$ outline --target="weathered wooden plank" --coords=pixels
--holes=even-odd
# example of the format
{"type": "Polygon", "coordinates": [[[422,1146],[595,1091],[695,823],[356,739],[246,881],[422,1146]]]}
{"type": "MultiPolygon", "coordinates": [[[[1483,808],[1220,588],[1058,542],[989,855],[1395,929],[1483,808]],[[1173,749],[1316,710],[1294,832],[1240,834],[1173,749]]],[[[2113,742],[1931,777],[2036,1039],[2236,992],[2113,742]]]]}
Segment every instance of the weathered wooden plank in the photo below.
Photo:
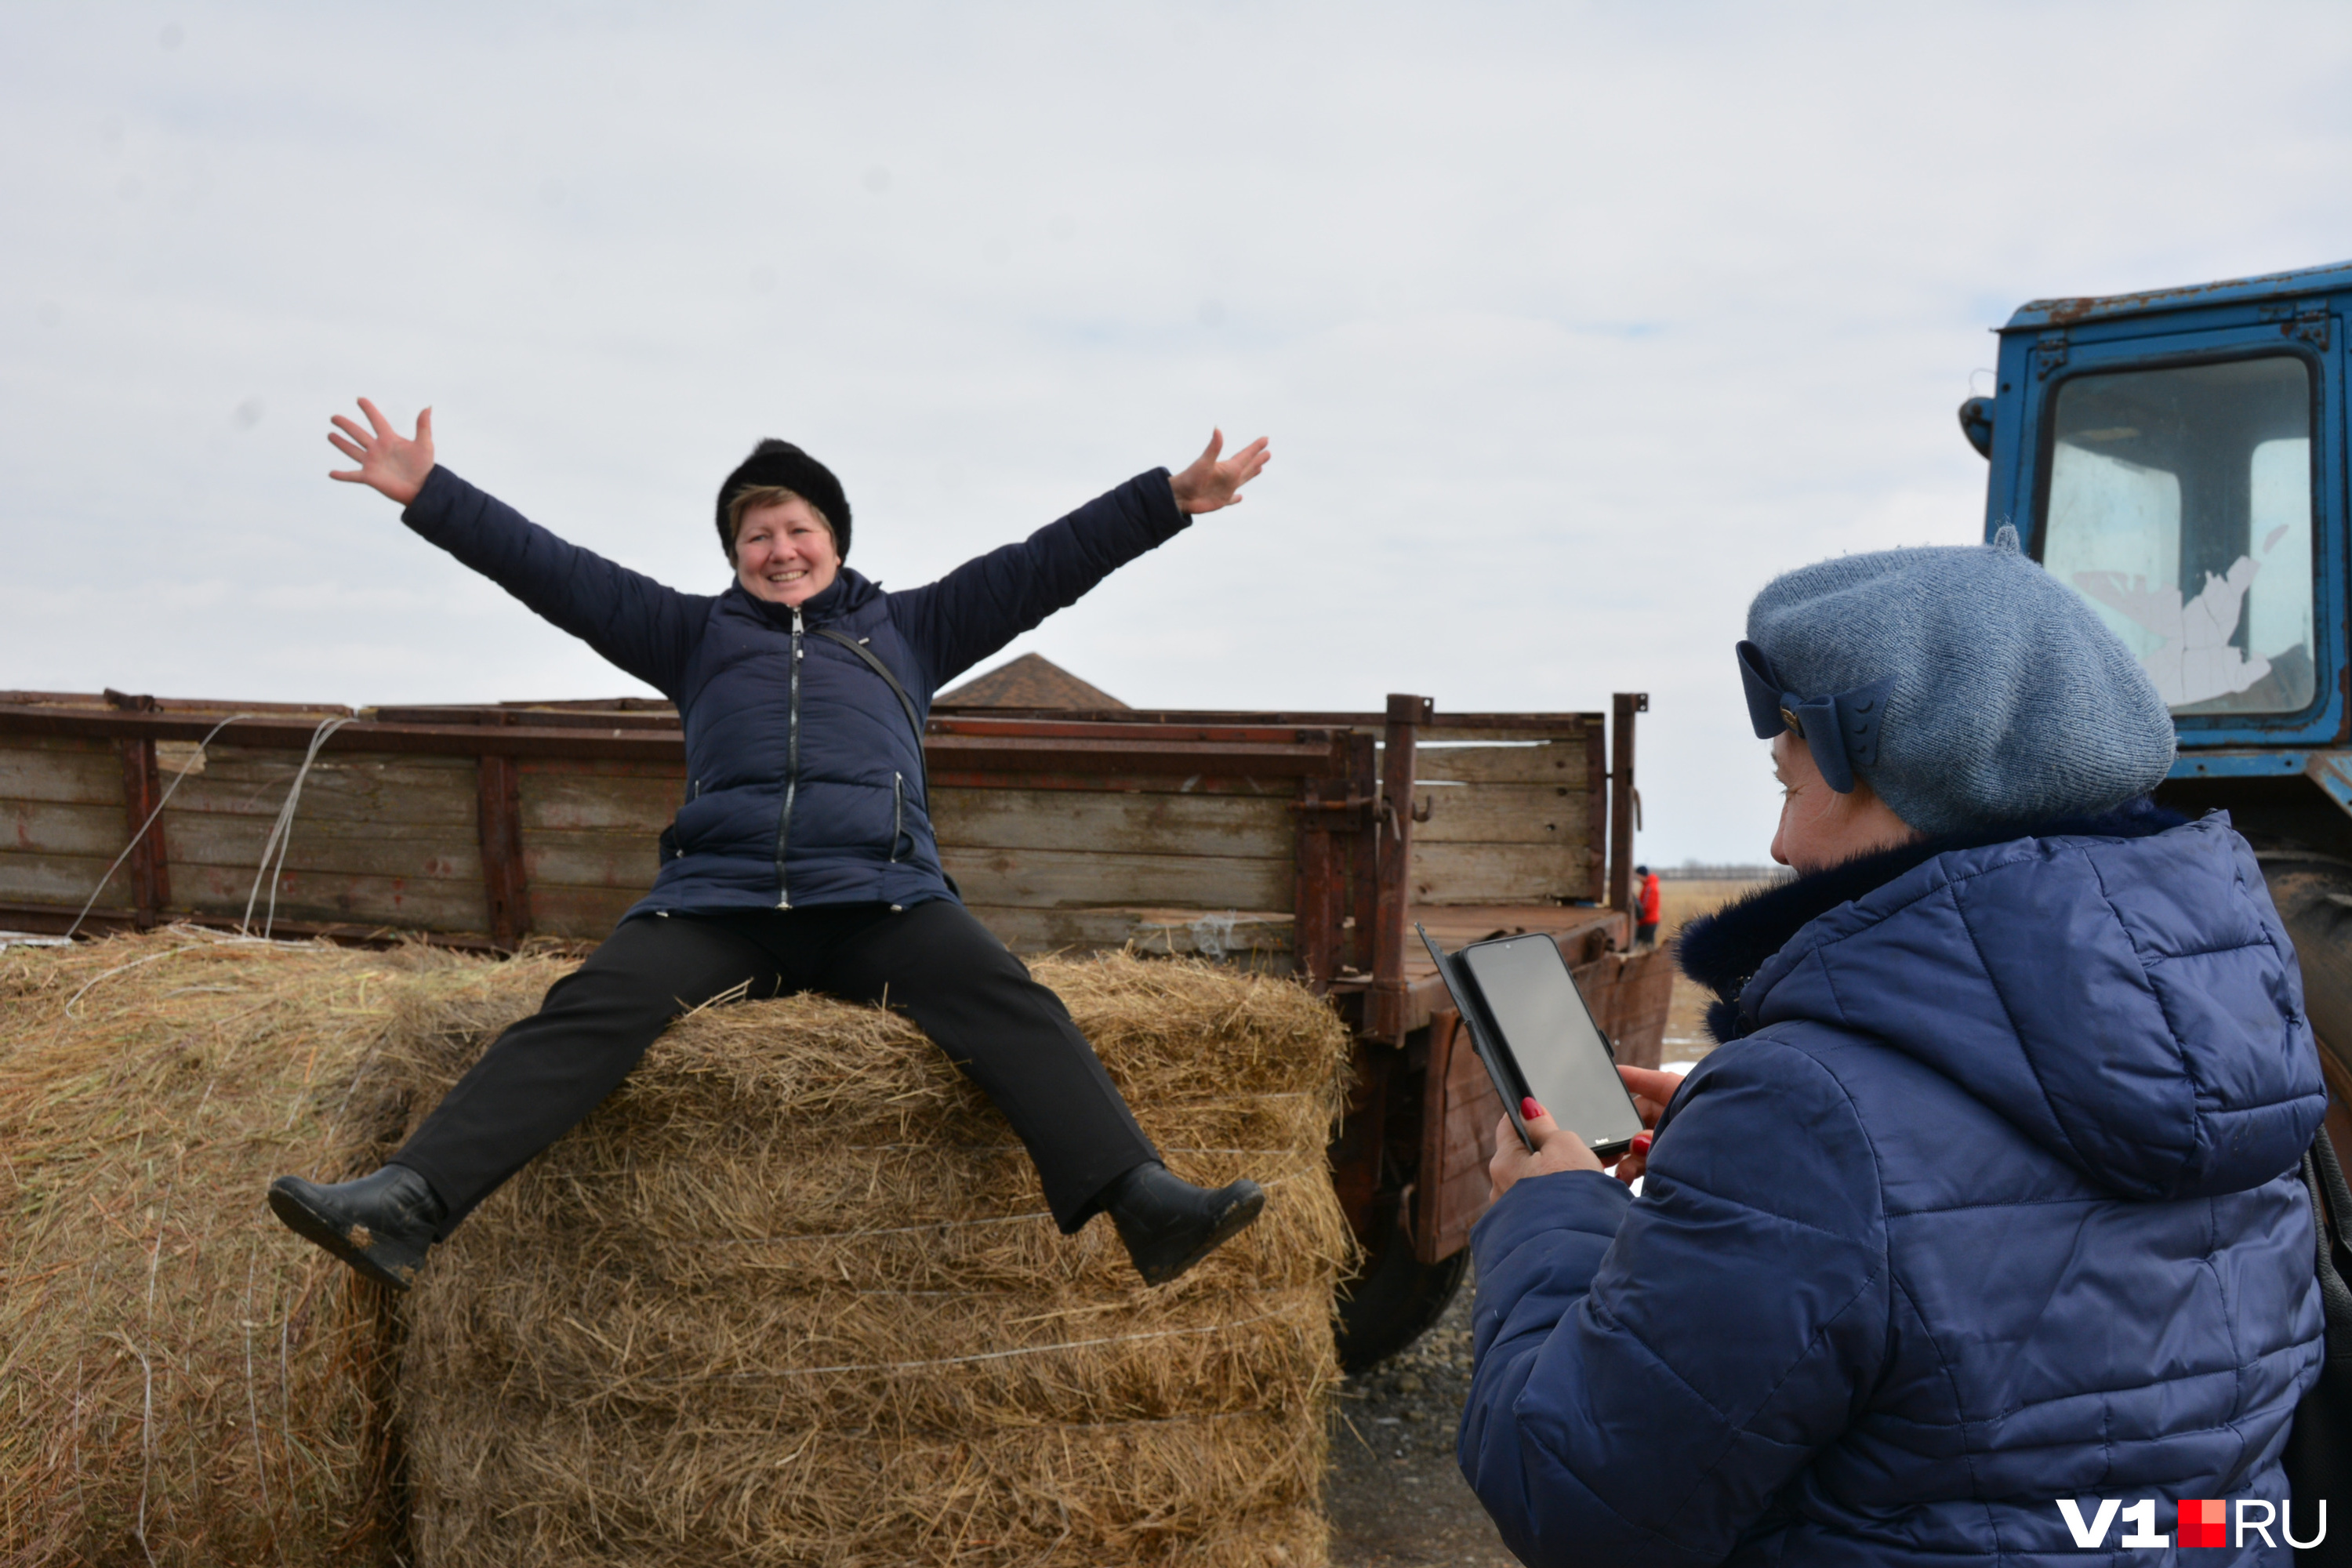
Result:
{"type": "Polygon", "coordinates": [[[1419,904],[1529,903],[1594,897],[1599,880],[1582,845],[1437,844],[1415,845],[1410,876],[1412,901],[1419,904]]]}
{"type": "Polygon", "coordinates": [[[1203,910],[1287,910],[1294,894],[1292,868],[1286,861],[1215,857],[1041,850],[950,849],[941,851],[946,869],[958,881],[966,899],[973,903],[1024,908],[1079,908],[1109,904],[1166,906],[1203,910]]]}
{"type": "Polygon", "coordinates": [[[1470,1231],[1489,1205],[1492,1183],[1486,1167],[1491,1156],[1496,1120],[1489,1119],[1478,1142],[1466,1146],[1474,1161],[1465,1168],[1451,1173],[1440,1180],[1437,1202],[1439,1213],[1446,1217],[1436,1228],[1433,1243],[1440,1258],[1451,1255],[1467,1243],[1470,1231]]]}
{"type": "MultiPolygon", "coordinates": [[[[486,931],[488,911],[478,877],[470,880],[289,871],[278,880],[276,912],[278,918],[406,929],[478,932],[486,931]]],[[[172,867],[173,909],[234,918],[243,913],[253,885],[253,868],[210,865],[181,865],[172,867]]],[[[254,907],[257,926],[271,895],[266,885],[254,907]]]]}
{"type": "MultiPolygon", "coordinates": [[[[89,899],[111,863],[112,856],[77,856],[32,853],[0,848],[0,902],[63,904],[69,912],[89,899]]],[[[119,871],[111,882],[112,903],[128,904],[131,894],[128,880],[119,871]]]]}
{"type": "Polygon", "coordinates": [[[202,747],[192,742],[158,741],[153,742],[159,773],[166,786],[175,777],[183,773],[196,775],[205,771],[207,758],[202,747]]]}
{"type": "MultiPolygon", "coordinates": [[[[9,733],[0,740],[0,750],[42,751],[50,752],[106,755],[113,752],[113,739],[100,736],[59,735],[9,733]]],[[[100,712],[110,711],[94,699],[92,711],[100,712]]]]}
{"type": "Polygon", "coordinates": [[[120,754],[111,742],[10,736],[0,739],[0,798],[71,805],[114,805],[119,814],[123,797],[120,754]]]}
{"type": "MultiPolygon", "coordinates": [[[[478,884],[482,874],[478,846],[465,829],[439,825],[305,819],[298,814],[285,851],[284,868],[290,872],[466,880],[478,884]]],[[[181,866],[241,869],[248,879],[256,868],[273,818],[180,811],[175,798],[162,820],[173,876],[181,866]]]]}
{"type": "Polygon", "coordinates": [[[1587,747],[1581,743],[1547,742],[1535,745],[1445,747],[1416,750],[1416,779],[1486,783],[1554,784],[1580,789],[1587,784],[1587,747]]]}
{"type": "Polygon", "coordinates": [[[1271,779],[1328,776],[1345,768],[1344,747],[1335,737],[1302,730],[1293,741],[1185,740],[1153,732],[1151,726],[1119,724],[1095,727],[1097,735],[1019,734],[1007,728],[956,726],[956,732],[932,733],[924,744],[929,767],[938,772],[966,770],[1017,773],[1025,771],[1156,773],[1182,777],[1220,773],[1271,779]]]}
{"type": "Polygon", "coordinates": [[[502,753],[483,752],[476,761],[476,842],[482,864],[482,879],[490,936],[500,947],[511,950],[528,931],[527,872],[522,855],[520,797],[520,777],[514,758],[502,753]]]}
{"type": "Polygon", "coordinates": [[[1216,774],[1120,773],[1087,768],[1085,758],[1073,756],[1065,771],[1012,771],[942,765],[935,763],[929,776],[932,788],[1011,789],[1051,791],[1199,795],[1230,795],[1286,799],[1299,798],[1299,779],[1216,774]]]}
{"type": "Polygon", "coordinates": [[[684,763],[641,759],[550,755],[546,756],[520,756],[516,759],[519,771],[526,775],[535,773],[566,776],[593,776],[629,779],[658,779],[670,781],[682,796],[687,779],[684,763]]]}
{"type": "Polygon", "coordinates": [[[1214,911],[1123,908],[1044,910],[972,904],[971,912],[1013,952],[1026,953],[1132,948],[1146,954],[1198,957],[1241,963],[1262,972],[1286,973],[1291,969],[1293,930],[1288,914],[1265,911],[1214,911]]]}
{"type": "MultiPolygon", "coordinates": [[[[1425,924],[1432,936],[1449,951],[1494,936],[1538,932],[1551,936],[1574,965],[1591,961],[1620,937],[1631,938],[1631,926],[1619,912],[1590,905],[1573,907],[1552,904],[1513,904],[1415,906],[1410,918],[1425,924]]],[[[1434,969],[1424,953],[1418,963],[1409,967],[1408,974],[1434,978],[1434,969]]]]}
{"type": "Polygon", "coordinates": [[[656,835],[644,831],[563,831],[527,828],[522,837],[523,861],[529,883],[628,889],[633,900],[652,886],[660,866],[656,835]]]}
{"type": "Polygon", "coordinates": [[[635,830],[650,839],[672,820],[684,798],[685,782],[681,773],[637,765],[586,762],[576,766],[534,758],[520,766],[520,819],[524,831],[635,830]]]}
{"type": "Polygon", "coordinates": [[[1419,727],[1417,743],[1421,746],[1446,746],[1473,742],[1519,742],[1548,740],[1583,745],[1588,727],[1575,723],[1559,724],[1548,731],[1493,726],[1454,725],[1440,722],[1419,727]]]}
{"type": "MultiPolygon", "coordinates": [[[[677,731],[593,724],[593,715],[583,715],[584,727],[549,728],[477,724],[430,725],[362,721],[329,731],[322,749],[334,755],[395,753],[467,759],[487,752],[519,756],[596,757],[682,765],[684,745],[677,731]]],[[[199,742],[216,733],[225,742],[301,754],[321,741],[319,724],[309,716],[220,720],[211,711],[181,708],[152,711],[92,710],[0,703],[0,731],[14,735],[121,738],[199,742]]],[[[1289,748],[1295,772],[1305,748],[1289,748]]]]}
{"type": "Polygon", "coordinates": [[[1417,803],[1427,803],[1431,815],[1414,827],[1414,845],[1456,843],[1584,844],[1590,818],[1582,791],[1565,785],[1486,784],[1416,789],[1417,803]]]}
{"type": "Polygon", "coordinates": [[[1465,1030],[1454,1037],[1442,1079],[1443,1108],[1437,1136],[1423,1150],[1423,1178],[1433,1189],[1427,1209],[1427,1238],[1415,1237],[1427,1262],[1448,1256],[1466,1244],[1469,1230],[1486,1205],[1490,1187],[1486,1166],[1494,1152],[1496,1125],[1504,1111],[1487,1072],[1465,1030]]]}
{"type": "Polygon", "coordinates": [[[1662,948],[1628,954],[1609,954],[1590,964],[1577,966],[1572,973],[1601,1028],[1611,1037],[1621,1064],[1656,1068],[1662,1058],[1664,1034],[1671,1006],[1675,971],[1672,953],[1662,948]]]}
{"type": "MultiPolygon", "coordinates": [[[[1612,788],[1609,782],[1604,735],[1598,727],[1587,738],[1586,793],[1590,816],[1588,841],[1595,850],[1602,850],[1608,841],[1612,788]]],[[[1601,899],[1605,865],[1596,860],[1593,899],[1601,899]]]]}
{"type": "Polygon", "coordinates": [[[25,853],[100,857],[110,859],[123,850],[130,834],[121,805],[68,805],[37,800],[0,799],[0,846],[25,853]]]}
{"type": "Polygon", "coordinates": [[[610,935],[625,913],[643,894],[637,890],[531,883],[527,891],[532,934],[585,941],[600,941],[610,935]]]}
{"type": "MultiPolygon", "coordinates": [[[[313,777],[369,768],[377,776],[402,782],[412,782],[441,774],[470,775],[475,766],[471,753],[441,755],[415,752],[324,751],[310,765],[313,777]]],[[[237,745],[217,741],[205,747],[204,773],[257,776],[266,773],[288,778],[299,770],[303,752],[277,748],[237,745]]]]}
{"type": "Polygon", "coordinates": [[[1286,800],[1229,795],[1153,795],[935,788],[931,816],[940,841],[961,849],[1083,849],[1087,851],[1207,856],[1288,861],[1296,850],[1295,815],[1286,800]]]}
{"type": "Polygon", "coordinates": [[[1288,973],[1296,957],[1296,919],[1290,914],[1275,911],[1144,910],[1129,911],[1136,924],[1127,945],[1147,956],[1198,957],[1213,961],[1240,963],[1268,973],[1288,973]]]}
{"type": "Polygon", "coordinates": [[[1449,1090],[1440,1178],[1447,1182],[1470,1172],[1483,1172],[1494,1152],[1497,1122],[1504,1114],[1500,1100],[1484,1066],[1465,1043],[1462,1048],[1468,1059],[1469,1071],[1449,1090]]]}
{"type": "MultiPolygon", "coordinates": [[[[367,753],[323,753],[316,760],[303,783],[296,820],[451,826],[472,837],[475,821],[475,773],[473,758],[367,753]]],[[[300,753],[215,745],[208,749],[202,774],[190,773],[172,797],[173,812],[275,818],[300,767],[300,753]]]]}

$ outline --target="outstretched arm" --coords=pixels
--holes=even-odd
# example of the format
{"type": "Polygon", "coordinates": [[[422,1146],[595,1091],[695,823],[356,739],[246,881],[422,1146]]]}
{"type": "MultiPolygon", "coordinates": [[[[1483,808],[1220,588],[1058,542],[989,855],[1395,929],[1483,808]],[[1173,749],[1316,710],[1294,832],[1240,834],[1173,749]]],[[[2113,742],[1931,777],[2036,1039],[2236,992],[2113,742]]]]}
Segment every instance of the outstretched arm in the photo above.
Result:
{"type": "Polygon", "coordinates": [[[1265,437],[1221,462],[1222,432],[1216,432],[1200,458],[1176,476],[1159,468],[1139,476],[1028,537],[968,562],[934,583],[894,596],[893,616],[924,664],[926,677],[934,689],[1081,596],[1114,571],[1188,528],[1192,516],[1237,503],[1240,489],[1264,468],[1269,456],[1265,437]]]}
{"type": "Polygon", "coordinates": [[[436,464],[429,408],[419,415],[414,438],[404,437],[369,399],[359,401],[371,429],[336,415],[329,441],[360,464],[356,469],[331,471],[331,479],[369,486],[404,506],[403,520],[411,529],[494,581],[555,626],[580,637],[608,660],[674,699],[706,603],[564,541],[436,464]]]}

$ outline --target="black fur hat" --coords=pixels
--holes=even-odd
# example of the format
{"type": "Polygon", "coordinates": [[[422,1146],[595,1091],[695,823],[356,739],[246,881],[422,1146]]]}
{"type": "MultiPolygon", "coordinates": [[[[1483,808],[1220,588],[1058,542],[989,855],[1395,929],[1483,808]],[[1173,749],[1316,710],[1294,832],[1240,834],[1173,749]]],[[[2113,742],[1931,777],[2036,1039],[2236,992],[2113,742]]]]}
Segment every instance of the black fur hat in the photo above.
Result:
{"type": "Polygon", "coordinates": [[[831,526],[839,555],[845,560],[851,544],[851,511],[844,491],[833,471],[794,444],[772,438],[761,440],[748,458],[727,478],[719,493],[715,521],[723,549],[731,562],[734,557],[734,540],[729,516],[730,500],[742,489],[772,486],[789,489],[804,498],[831,526]]]}

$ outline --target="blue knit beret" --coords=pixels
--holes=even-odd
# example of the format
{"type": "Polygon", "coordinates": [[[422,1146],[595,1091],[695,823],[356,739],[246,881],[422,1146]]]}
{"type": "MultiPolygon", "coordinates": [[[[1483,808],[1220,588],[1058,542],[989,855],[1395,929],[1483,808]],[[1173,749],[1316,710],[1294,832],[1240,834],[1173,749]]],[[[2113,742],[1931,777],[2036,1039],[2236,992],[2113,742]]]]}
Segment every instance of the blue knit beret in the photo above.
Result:
{"type": "Polygon", "coordinates": [[[2082,598],[2011,547],[1978,546],[1904,549],[1843,557],[1789,573],[1772,581],[1752,602],[1739,658],[1758,736],[1799,729],[1829,783],[1844,793],[1862,777],[1909,826],[1929,835],[2099,813],[2147,795],[2167,775],[2176,751],[2169,711],[2132,654],[2082,598]]]}

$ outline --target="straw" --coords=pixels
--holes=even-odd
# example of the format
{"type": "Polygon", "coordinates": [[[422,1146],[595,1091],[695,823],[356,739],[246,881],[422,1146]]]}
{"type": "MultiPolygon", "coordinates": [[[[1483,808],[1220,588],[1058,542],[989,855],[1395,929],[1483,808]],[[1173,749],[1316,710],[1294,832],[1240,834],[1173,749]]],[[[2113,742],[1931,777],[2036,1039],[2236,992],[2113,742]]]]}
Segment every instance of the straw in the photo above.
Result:
{"type": "MultiPolygon", "coordinates": [[[[1329,1009],[1296,985],[1195,963],[1117,959],[1039,964],[1179,1173],[1206,1184],[1253,1174],[1272,1194],[1263,1220],[1172,1287],[1141,1288],[1105,1219],[1071,1239],[1056,1235],[1025,1157],[997,1116],[916,1029],[890,1015],[809,997],[706,1010],[675,1028],[599,1114],[494,1198],[433,1259],[409,1302],[401,1381],[418,1549],[430,1563],[1320,1563],[1326,1553],[1319,1515],[1334,1279],[1349,1243],[1325,1168],[1348,1044],[1329,1009]]],[[[384,1071],[414,1115],[535,994],[520,974],[403,1013],[391,1033],[384,1071]]]]}
{"type": "Polygon", "coordinates": [[[672,1029],[619,1094],[473,1216],[397,1302],[277,1227],[259,1200],[279,1171],[337,1178],[372,1168],[488,1041],[571,966],[551,953],[496,964],[415,947],[374,953],[176,931],[0,958],[0,1563],[1318,1563],[1332,1287],[1349,1246],[1323,1155],[1341,1096],[1348,1039],[1328,1008],[1291,984],[1191,963],[1129,958],[1040,964],[1178,1172],[1202,1183],[1255,1175],[1272,1194],[1262,1221],[1172,1287],[1140,1288],[1106,1220],[1062,1238],[1005,1124],[914,1028],[887,1013],[808,997],[708,1009],[672,1029]]]}

